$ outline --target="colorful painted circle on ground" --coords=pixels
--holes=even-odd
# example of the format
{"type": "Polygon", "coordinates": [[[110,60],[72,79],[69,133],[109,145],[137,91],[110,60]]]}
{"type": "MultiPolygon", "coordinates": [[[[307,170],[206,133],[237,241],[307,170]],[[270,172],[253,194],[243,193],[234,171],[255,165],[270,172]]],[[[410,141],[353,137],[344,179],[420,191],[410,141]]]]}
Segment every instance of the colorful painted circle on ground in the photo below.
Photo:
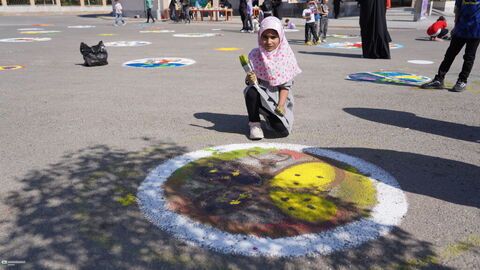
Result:
{"type": "Polygon", "coordinates": [[[94,28],[97,26],[89,25],[77,25],[73,26],[68,26],[68,28],[80,29],[87,28],[94,28]]]}
{"type": "Polygon", "coordinates": [[[210,29],[213,31],[221,31],[223,29],[213,28],[215,29],[210,29]]]}
{"type": "Polygon", "coordinates": [[[55,24],[35,24],[31,26],[39,26],[43,27],[48,26],[55,26],[55,24]]]}
{"type": "Polygon", "coordinates": [[[7,65],[5,66],[0,66],[0,71],[4,71],[13,70],[21,69],[25,68],[25,66],[17,65],[7,65]]]}
{"type": "Polygon", "coordinates": [[[172,36],[177,37],[183,37],[194,38],[209,37],[220,36],[223,34],[209,33],[187,33],[183,34],[175,34],[172,36]]]}
{"type": "Polygon", "coordinates": [[[431,78],[424,76],[407,73],[399,72],[364,72],[360,73],[356,73],[348,75],[348,79],[356,81],[366,81],[378,83],[400,84],[407,85],[416,85],[427,82],[431,80],[431,78]]]}
{"type": "Polygon", "coordinates": [[[327,37],[330,38],[339,38],[346,39],[353,38],[357,38],[361,37],[359,35],[355,35],[341,34],[328,34],[327,37]]]}
{"type": "Polygon", "coordinates": [[[426,65],[435,63],[433,61],[425,60],[409,60],[406,62],[414,64],[426,65]]]}
{"type": "Polygon", "coordinates": [[[97,35],[101,36],[118,36],[118,34],[110,33],[104,33],[100,34],[97,35]]]}
{"type": "MultiPolygon", "coordinates": [[[[362,49],[362,42],[339,42],[337,43],[332,43],[320,45],[317,45],[318,47],[327,48],[349,49],[362,49]]],[[[403,46],[399,44],[391,43],[390,44],[390,49],[396,49],[403,48],[403,46]]]]}
{"type": "Polygon", "coordinates": [[[154,27],[150,26],[148,27],[143,27],[144,30],[159,30],[163,28],[161,27],[154,27]]]}
{"type": "Polygon", "coordinates": [[[297,32],[300,30],[298,29],[290,29],[286,28],[285,30],[284,28],[284,32],[297,32]]]}
{"type": "Polygon", "coordinates": [[[242,50],[242,48],[217,48],[214,50],[223,51],[233,51],[242,50]]]}
{"type": "Polygon", "coordinates": [[[123,66],[127,67],[146,68],[161,68],[180,67],[194,64],[195,62],[194,60],[185,58],[164,57],[162,58],[150,58],[140,59],[129,61],[124,63],[123,66]]]}
{"type": "Polygon", "coordinates": [[[62,31],[50,30],[42,30],[40,31],[24,31],[19,33],[24,34],[47,34],[58,33],[62,31]]]}
{"type": "Polygon", "coordinates": [[[140,33],[170,33],[175,32],[174,30],[141,30],[140,33]]]}
{"type": "Polygon", "coordinates": [[[192,152],[169,160],[154,169],[146,178],[139,188],[137,196],[140,207],[149,220],[162,229],[171,233],[177,238],[209,248],[219,252],[253,256],[274,256],[278,257],[324,255],[347,248],[352,248],[387,233],[400,223],[407,210],[406,197],[396,181],[390,174],[378,167],[363,160],[334,151],[299,145],[266,143],[228,145],[192,152]]]}
{"type": "Polygon", "coordinates": [[[0,42],[31,42],[44,41],[48,41],[52,39],[50,38],[9,38],[5,39],[0,39],[0,42]]]}
{"type": "Polygon", "coordinates": [[[45,29],[43,28],[20,28],[16,30],[20,31],[41,31],[45,29]]]}
{"type": "Polygon", "coordinates": [[[150,45],[151,43],[152,42],[142,41],[117,41],[113,42],[106,42],[104,45],[108,47],[126,47],[141,46],[150,45]]]}

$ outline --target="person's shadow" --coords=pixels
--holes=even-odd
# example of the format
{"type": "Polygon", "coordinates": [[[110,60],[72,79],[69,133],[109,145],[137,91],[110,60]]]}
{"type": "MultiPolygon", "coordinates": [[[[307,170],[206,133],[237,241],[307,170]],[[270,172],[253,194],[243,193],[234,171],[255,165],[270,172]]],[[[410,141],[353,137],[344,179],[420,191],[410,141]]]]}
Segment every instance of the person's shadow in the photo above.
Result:
{"type": "Polygon", "coordinates": [[[382,109],[362,108],[344,108],[343,110],[348,113],[363,119],[376,122],[410,129],[419,131],[465,141],[474,142],[480,142],[480,127],[471,126],[438,120],[425,118],[416,115],[412,113],[406,112],[382,109]]]}
{"type": "MultiPolygon", "coordinates": [[[[195,124],[190,124],[191,126],[204,128],[205,129],[219,131],[217,132],[240,134],[244,135],[248,137],[249,131],[247,123],[248,123],[248,119],[247,115],[237,115],[217,113],[205,112],[201,112],[199,113],[195,113],[194,117],[198,119],[202,119],[210,122],[214,125],[210,126],[203,126],[195,124]]],[[[271,139],[285,137],[280,135],[273,131],[263,128],[265,138],[271,139]]],[[[263,122],[261,126],[265,126],[263,122]]]]}

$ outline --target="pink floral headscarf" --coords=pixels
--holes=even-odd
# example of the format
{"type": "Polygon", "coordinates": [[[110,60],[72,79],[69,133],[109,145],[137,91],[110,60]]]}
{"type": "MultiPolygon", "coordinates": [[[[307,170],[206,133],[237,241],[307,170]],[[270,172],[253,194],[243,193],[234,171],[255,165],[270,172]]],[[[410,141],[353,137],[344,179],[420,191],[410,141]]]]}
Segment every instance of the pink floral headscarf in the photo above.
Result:
{"type": "Polygon", "coordinates": [[[269,16],[262,21],[260,26],[260,30],[258,34],[258,43],[259,47],[252,50],[249,54],[248,58],[252,65],[253,70],[258,78],[269,82],[270,85],[275,86],[281,85],[291,80],[301,72],[293,52],[291,49],[285,36],[283,27],[281,21],[277,18],[273,16],[269,16]],[[268,53],[263,47],[261,41],[261,34],[268,29],[273,29],[278,33],[280,40],[279,46],[274,50],[268,53]]]}

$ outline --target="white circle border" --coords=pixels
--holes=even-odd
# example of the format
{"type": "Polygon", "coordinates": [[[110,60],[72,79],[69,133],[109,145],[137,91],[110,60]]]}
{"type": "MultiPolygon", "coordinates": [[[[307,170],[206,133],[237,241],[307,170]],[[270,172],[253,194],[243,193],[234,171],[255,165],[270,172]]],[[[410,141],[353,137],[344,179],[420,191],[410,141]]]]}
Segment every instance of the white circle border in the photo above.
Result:
{"type": "Polygon", "coordinates": [[[426,65],[430,64],[434,64],[434,62],[429,60],[409,60],[406,62],[413,64],[426,65]]]}
{"type": "Polygon", "coordinates": [[[68,26],[68,28],[73,29],[85,29],[90,28],[94,28],[97,26],[91,25],[74,25],[72,26],[68,26]]]}
{"type": "Polygon", "coordinates": [[[179,33],[177,34],[173,34],[174,37],[189,38],[197,38],[212,37],[219,36],[219,34],[215,33],[179,33]]]}
{"type": "Polygon", "coordinates": [[[252,256],[289,257],[327,255],[333,252],[355,247],[366,242],[389,233],[395,226],[399,225],[402,219],[407,213],[408,205],[406,197],[395,178],[382,169],[361,159],[337,152],[303,145],[266,143],[250,143],[248,144],[234,144],[215,147],[210,149],[191,152],[166,161],[149,173],[138,189],[137,196],[137,201],[141,210],[152,223],[171,234],[175,237],[184,241],[206,247],[225,254],[234,254],[252,256]],[[202,224],[186,216],[181,215],[166,208],[168,203],[163,192],[163,185],[174,171],[197,159],[209,157],[213,154],[213,149],[219,152],[247,149],[254,147],[288,149],[326,157],[341,161],[357,168],[361,173],[370,175],[370,179],[376,184],[378,204],[372,209],[371,216],[324,232],[303,234],[298,236],[273,239],[269,238],[261,238],[253,235],[231,234],[211,226],[202,224]]]}
{"type": "Polygon", "coordinates": [[[103,44],[107,47],[136,47],[150,45],[152,44],[152,42],[146,41],[114,41],[110,42],[107,42],[103,44]]]}
{"type": "Polygon", "coordinates": [[[42,38],[22,37],[19,37],[21,38],[10,38],[0,39],[0,42],[20,43],[33,42],[49,41],[52,39],[48,37],[42,38]]]}

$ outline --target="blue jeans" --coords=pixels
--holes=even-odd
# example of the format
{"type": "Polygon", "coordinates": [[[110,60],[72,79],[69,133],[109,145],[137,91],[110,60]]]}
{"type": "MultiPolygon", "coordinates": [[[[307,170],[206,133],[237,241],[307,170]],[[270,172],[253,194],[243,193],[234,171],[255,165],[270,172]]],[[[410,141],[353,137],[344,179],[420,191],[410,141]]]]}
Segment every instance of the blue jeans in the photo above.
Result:
{"type": "Polygon", "coordinates": [[[175,7],[171,8],[170,9],[170,19],[174,21],[176,21],[176,11],[175,7]]]}
{"type": "Polygon", "coordinates": [[[121,19],[122,23],[125,23],[123,16],[123,14],[115,14],[115,24],[118,24],[119,17],[121,19]]]}

